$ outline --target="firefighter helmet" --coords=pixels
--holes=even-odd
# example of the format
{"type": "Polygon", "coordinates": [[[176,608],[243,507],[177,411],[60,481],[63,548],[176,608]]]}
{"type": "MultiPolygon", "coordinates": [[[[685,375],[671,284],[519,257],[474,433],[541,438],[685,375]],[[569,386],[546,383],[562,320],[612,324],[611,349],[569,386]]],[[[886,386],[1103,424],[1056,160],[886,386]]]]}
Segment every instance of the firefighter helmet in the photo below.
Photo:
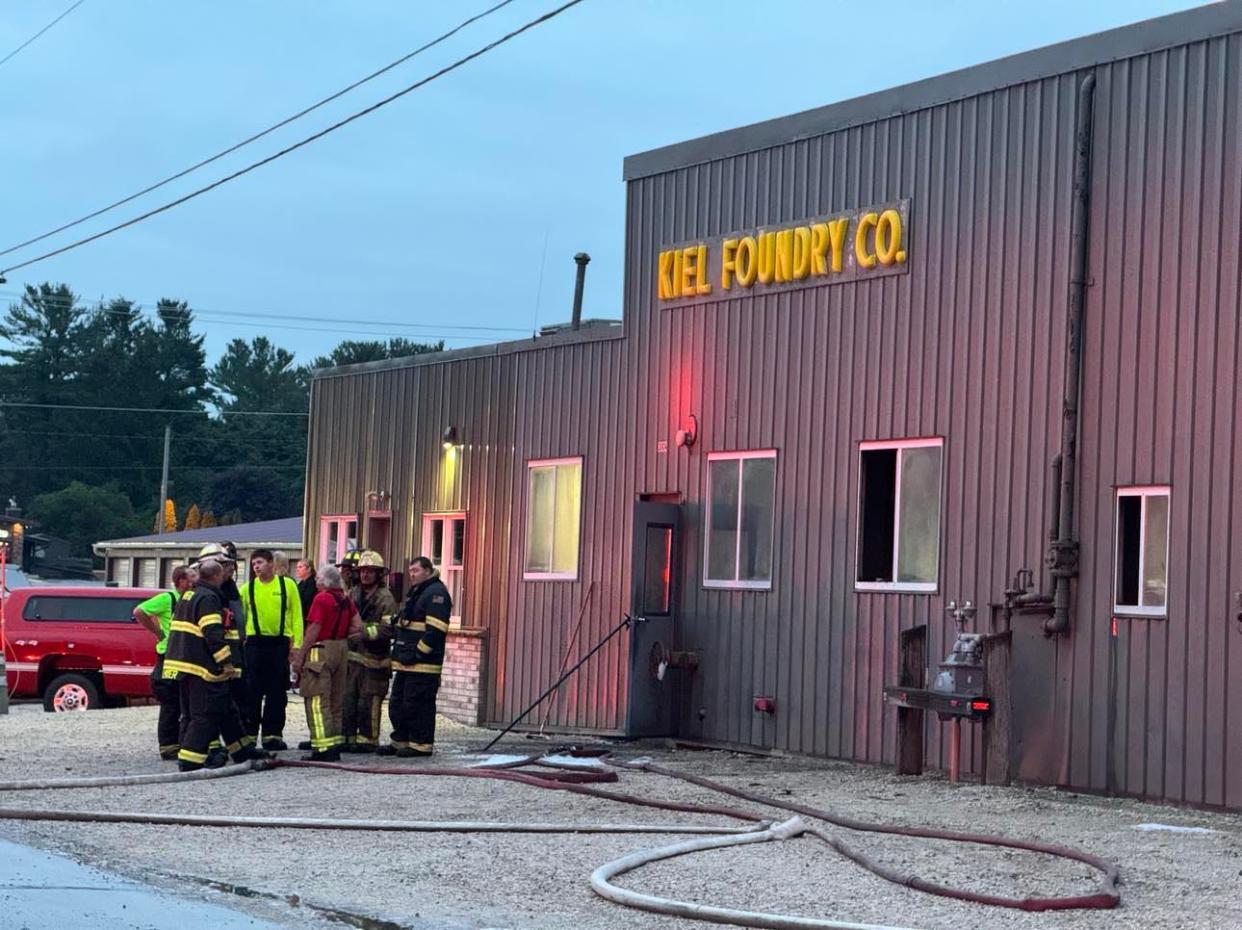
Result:
{"type": "Polygon", "coordinates": [[[351,569],[356,569],[363,550],[355,548],[347,551],[338,564],[338,568],[351,569]]]}
{"type": "Polygon", "coordinates": [[[236,561],[236,556],[235,549],[232,555],[222,544],[216,543],[208,543],[201,548],[199,554],[194,560],[193,565],[208,560],[214,560],[222,563],[225,562],[236,561]]]}
{"type": "Polygon", "coordinates": [[[381,554],[373,550],[365,550],[360,553],[355,566],[357,569],[370,568],[381,570],[385,568],[384,560],[381,554]]]}

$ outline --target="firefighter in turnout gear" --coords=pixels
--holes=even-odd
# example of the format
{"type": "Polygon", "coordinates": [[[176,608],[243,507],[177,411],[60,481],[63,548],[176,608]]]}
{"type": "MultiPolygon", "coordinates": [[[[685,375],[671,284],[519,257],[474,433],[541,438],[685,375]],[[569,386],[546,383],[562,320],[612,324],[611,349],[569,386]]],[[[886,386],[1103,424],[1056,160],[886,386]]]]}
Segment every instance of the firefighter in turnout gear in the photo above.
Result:
{"type": "Polygon", "coordinates": [[[452,607],[450,595],[430,560],[420,555],[409,564],[410,589],[400,616],[395,625],[392,658],[394,680],[389,712],[393,730],[390,744],[378,748],[377,754],[402,757],[429,756],[433,753],[437,695],[452,607]]]}
{"type": "MultiPolygon", "coordinates": [[[[247,683],[245,679],[244,629],[245,621],[239,590],[235,582],[237,551],[234,543],[226,541],[203,546],[194,564],[210,559],[219,563],[223,572],[218,588],[224,611],[231,620],[225,631],[225,637],[230,649],[229,663],[232,669],[232,676],[228,682],[228,690],[239,715],[244,720],[245,709],[248,705],[247,683]]],[[[208,767],[216,767],[227,762],[228,753],[219,739],[212,743],[208,767]]],[[[183,728],[188,719],[183,708],[182,715],[183,728]]]]}
{"type": "Polygon", "coordinates": [[[358,581],[357,566],[364,550],[355,548],[347,551],[338,565],[342,580],[342,586],[345,593],[351,597],[358,581]]]}
{"type": "Polygon", "coordinates": [[[158,638],[156,646],[156,663],[151,676],[152,691],[160,706],[157,729],[160,757],[166,761],[177,761],[180,745],[181,713],[179,684],[174,680],[164,676],[164,661],[173,614],[182,595],[192,587],[197,575],[196,569],[180,564],[173,569],[172,580],[175,590],[161,592],[135,607],[132,614],[136,621],[158,638]]]}
{"type": "Polygon", "coordinates": [[[255,748],[246,733],[229,689],[235,671],[230,661],[231,647],[225,635],[235,622],[230,610],[226,607],[219,586],[225,576],[223,566],[213,558],[199,562],[199,578],[193,587],[182,595],[173,614],[164,663],[165,676],[178,679],[181,696],[182,715],[188,719],[180,740],[178,763],[182,772],[200,769],[207,765],[210,744],[218,735],[236,762],[268,757],[267,753],[255,748]]]}
{"type": "Polygon", "coordinates": [[[385,562],[378,552],[367,550],[360,553],[356,563],[357,583],[350,596],[362,621],[364,631],[361,640],[350,643],[343,710],[342,733],[344,737],[343,752],[373,753],[379,742],[383,699],[388,695],[391,661],[389,655],[393,629],[390,622],[397,610],[396,602],[384,581],[385,562]]]}
{"type": "Polygon", "coordinates": [[[363,626],[353,602],[345,594],[341,586],[340,571],[327,563],[317,573],[318,592],[308,612],[302,646],[293,653],[292,662],[306,706],[306,716],[311,735],[308,746],[312,751],[305,761],[338,761],[344,739],[340,732],[348,662],[348,643],[363,635],[363,626]]]}

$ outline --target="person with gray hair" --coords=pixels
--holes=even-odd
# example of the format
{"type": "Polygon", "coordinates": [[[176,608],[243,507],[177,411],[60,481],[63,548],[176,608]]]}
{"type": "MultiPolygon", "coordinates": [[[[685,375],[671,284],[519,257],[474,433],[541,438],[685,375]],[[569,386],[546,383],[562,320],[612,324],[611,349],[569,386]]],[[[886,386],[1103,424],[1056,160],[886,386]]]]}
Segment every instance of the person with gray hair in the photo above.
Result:
{"type": "Polygon", "coordinates": [[[295,651],[292,664],[306,708],[306,716],[311,737],[310,744],[311,752],[304,760],[332,762],[340,760],[340,748],[344,741],[341,731],[347,666],[348,640],[360,637],[363,632],[362,622],[353,603],[344,593],[340,571],[332,564],[325,564],[316,572],[319,592],[315,597],[305,621],[301,648],[295,651]]]}

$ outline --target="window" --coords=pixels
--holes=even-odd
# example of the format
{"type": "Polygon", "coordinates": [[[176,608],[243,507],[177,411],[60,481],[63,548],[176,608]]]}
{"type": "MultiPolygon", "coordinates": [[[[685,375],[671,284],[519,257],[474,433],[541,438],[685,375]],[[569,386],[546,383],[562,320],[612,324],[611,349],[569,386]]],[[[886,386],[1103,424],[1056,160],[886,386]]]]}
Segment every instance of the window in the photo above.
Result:
{"type": "Polygon", "coordinates": [[[424,517],[422,552],[433,562],[450,594],[452,611],[450,626],[459,627],[461,623],[464,569],[466,513],[453,513],[449,514],[429,514],[424,517]]]}
{"type": "Polygon", "coordinates": [[[142,602],[144,598],[48,596],[35,596],[28,600],[23,611],[23,619],[37,621],[85,621],[133,623],[132,613],[135,607],[142,602]]]}
{"type": "Polygon", "coordinates": [[[932,592],[938,587],[941,505],[942,438],[860,443],[859,518],[856,589],[865,591],[932,592]]]}
{"type": "Polygon", "coordinates": [[[1119,488],[1117,495],[1116,571],[1115,576],[1114,611],[1121,614],[1164,617],[1167,613],[1168,547],[1169,527],[1169,487],[1119,488]]]}
{"type": "Polygon", "coordinates": [[[320,520],[320,541],[319,564],[326,562],[339,563],[347,551],[358,547],[358,521],[355,515],[323,515],[320,520]]]}
{"type": "Polygon", "coordinates": [[[642,562],[642,576],[640,612],[642,617],[667,617],[671,615],[672,607],[671,599],[673,531],[673,526],[658,524],[649,524],[646,528],[644,543],[644,554],[642,562]]]}
{"type": "Polygon", "coordinates": [[[771,589],[772,583],[773,539],[776,451],[709,453],[704,586],[720,588],[771,589]]]}
{"type": "Polygon", "coordinates": [[[581,485],[582,459],[578,457],[552,460],[532,461],[528,463],[527,515],[524,578],[528,580],[576,580],[578,570],[581,511],[581,485]]]}

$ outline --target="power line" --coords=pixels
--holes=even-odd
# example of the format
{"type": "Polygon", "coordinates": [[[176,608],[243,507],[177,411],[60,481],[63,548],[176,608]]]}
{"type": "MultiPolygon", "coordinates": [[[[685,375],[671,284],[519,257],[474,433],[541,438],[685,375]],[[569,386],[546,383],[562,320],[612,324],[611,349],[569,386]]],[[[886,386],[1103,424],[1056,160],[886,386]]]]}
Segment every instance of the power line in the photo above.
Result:
{"type": "MultiPolygon", "coordinates": [[[[349,326],[389,326],[412,329],[448,329],[489,333],[526,333],[531,330],[521,327],[484,326],[465,324],[424,323],[408,323],[396,321],[348,319],[349,326]]],[[[271,319],[330,323],[339,325],[343,322],[341,318],[282,313],[264,310],[237,311],[233,310],[220,310],[192,305],[187,311],[195,315],[204,314],[252,319],[262,316],[271,319]]],[[[93,308],[82,306],[83,311],[90,313],[106,313],[124,315],[130,312],[120,308],[99,307],[93,308]]],[[[135,311],[158,312],[158,304],[134,302],[131,307],[135,311]]],[[[75,302],[54,294],[39,298],[65,306],[75,302]]],[[[0,291],[0,296],[21,299],[26,297],[25,293],[10,291],[0,291]]]]}
{"type": "MultiPolygon", "coordinates": [[[[343,337],[377,340],[398,338],[413,340],[452,340],[485,343],[514,338],[513,334],[527,334],[528,330],[517,328],[499,328],[493,331],[482,327],[454,327],[451,323],[448,328],[470,330],[466,332],[431,331],[395,332],[387,330],[364,330],[353,333],[342,331],[342,322],[325,317],[299,317],[295,315],[277,315],[277,319],[288,320],[292,322],[257,322],[252,314],[229,312],[227,319],[216,319],[213,314],[226,312],[190,308],[199,323],[294,331],[331,333],[343,337]],[[325,327],[293,322],[300,319],[310,319],[336,324],[325,327]],[[247,319],[234,319],[234,317],[247,317],[247,319]],[[209,316],[197,316],[201,312],[209,316]]],[[[156,313],[158,308],[133,303],[131,311],[101,307],[81,307],[83,313],[89,315],[114,314],[119,316],[131,313],[140,316],[145,312],[156,313]]],[[[366,321],[349,320],[348,325],[352,327],[366,321]]],[[[434,325],[393,323],[392,325],[434,325]]],[[[364,325],[385,325],[381,322],[364,325]]]]}
{"type": "MultiPolygon", "coordinates": [[[[73,435],[74,439],[83,438],[131,439],[140,439],[163,440],[163,434],[125,434],[103,433],[83,433],[74,431],[73,435]]],[[[0,437],[16,435],[65,437],[65,431],[14,430],[0,427],[0,437]]]]}
{"type": "MultiPolygon", "coordinates": [[[[162,464],[150,465],[85,466],[71,465],[27,466],[0,466],[0,472],[61,470],[62,471],[102,471],[106,472],[117,471],[148,470],[162,471],[162,464]]],[[[222,470],[235,468],[261,470],[304,470],[305,464],[276,465],[268,464],[251,464],[233,462],[216,464],[170,464],[170,469],[181,470],[222,470]]]]}
{"type": "Polygon", "coordinates": [[[84,216],[1,251],[0,256],[8,254],[74,227],[165,186],[242,148],[301,118],[406,62],[446,40],[468,26],[508,5],[514,0],[503,0],[488,9],[467,19],[451,30],[413,51],[372,73],[265,129],[160,181],[84,216]]]}
{"type": "MultiPolygon", "coordinates": [[[[83,411],[122,412],[211,415],[207,410],[188,410],[168,408],[154,408],[60,404],[0,401],[0,407],[34,408],[47,409],[61,409],[83,411]]],[[[219,410],[219,415],[293,417],[308,417],[309,413],[269,411],[219,410]]]]}
{"type": "Polygon", "coordinates": [[[146,220],[174,208],[297,150],[383,107],[508,42],[514,38],[554,18],[570,8],[579,4],[582,0],[569,1],[424,78],[353,114],[271,155],[183,196],[107,229],[36,257],[0,270],[0,277],[9,273],[70,251],[146,220]]]}
{"type": "Polygon", "coordinates": [[[2,66],[58,23],[72,12],[86,0],[78,0],[52,21],[42,28],[38,32],[0,60],[0,66],[2,66]]]}

